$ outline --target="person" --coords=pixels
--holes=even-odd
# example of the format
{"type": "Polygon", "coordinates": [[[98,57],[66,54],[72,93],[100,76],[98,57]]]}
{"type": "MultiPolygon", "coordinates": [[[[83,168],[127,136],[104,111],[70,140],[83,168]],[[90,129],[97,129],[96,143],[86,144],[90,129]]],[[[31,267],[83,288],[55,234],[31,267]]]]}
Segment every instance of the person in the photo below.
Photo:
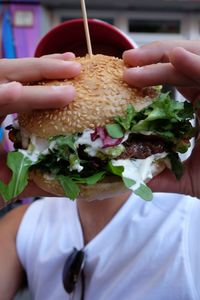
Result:
{"type": "MultiPolygon", "coordinates": [[[[31,205],[18,207],[5,216],[0,222],[0,294],[3,300],[11,299],[23,282],[25,271],[27,276],[32,299],[89,299],[105,299],[116,300],[120,299],[153,300],[161,299],[188,300],[200,298],[200,287],[199,283],[200,261],[198,231],[200,216],[200,202],[196,199],[200,197],[199,178],[200,174],[199,157],[199,141],[197,137],[196,143],[190,157],[185,163],[185,173],[181,180],[177,181],[169,171],[165,171],[149,183],[155,194],[152,202],[147,202],[128,192],[115,198],[89,202],[78,200],[73,203],[63,198],[47,198],[35,202],[31,205]],[[79,281],[72,294],[68,295],[63,286],[62,279],[63,267],[70,258],[74,247],[84,251],[85,257],[83,273],[85,281],[79,281]]],[[[137,49],[126,51],[123,55],[124,62],[131,66],[124,74],[124,80],[131,85],[138,87],[168,83],[178,87],[182,94],[195,104],[198,99],[199,91],[200,42],[193,41],[158,42],[137,49]]]]}

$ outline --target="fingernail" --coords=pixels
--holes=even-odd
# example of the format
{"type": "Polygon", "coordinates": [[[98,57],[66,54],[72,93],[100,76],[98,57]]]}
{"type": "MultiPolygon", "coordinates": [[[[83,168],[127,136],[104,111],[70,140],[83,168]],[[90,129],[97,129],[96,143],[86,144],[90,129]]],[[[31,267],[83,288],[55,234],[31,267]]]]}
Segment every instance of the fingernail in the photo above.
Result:
{"type": "Polygon", "coordinates": [[[135,51],[135,49],[128,49],[130,50],[126,50],[122,53],[124,54],[133,53],[131,52],[135,51]]]}
{"type": "Polygon", "coordinates": [[[75,58],[75,54],[72,52],[67,52],[63,53],[63,56],[66,56],[67,58],[71,57],[69,58],[75,58]]]}
{"type": "Polygon", "coordinates": [[[80,63],[73,61],[62,61],[63,64],[67,67],[73,66],[73,67],[77,66],[75,67],[80,66],[80,63]]]}
{"type": "Polygon", "coordinates": [[[71,85],[63,85],[61,86],[51,86],[51,88],[55,91],[62,92],[60,91],[73,92],[75,91],[75,88],[71,85]]]}
{"type": "Polygon", "coordinates": [[[134,73],[139,73],[143,71],[144,71],[145,68],[143,67],[138,67],[140,66],[137,67],[126,69],[124,73],[128,74],[126,75],[134,73]]]}
{"type": "Polygon", "coordinates": [[[136,73],[140,73],[138,72],[144,71],[145,68],[144,67],[140,67],[139,66],[129,69],[135,72],[136,73]]]}

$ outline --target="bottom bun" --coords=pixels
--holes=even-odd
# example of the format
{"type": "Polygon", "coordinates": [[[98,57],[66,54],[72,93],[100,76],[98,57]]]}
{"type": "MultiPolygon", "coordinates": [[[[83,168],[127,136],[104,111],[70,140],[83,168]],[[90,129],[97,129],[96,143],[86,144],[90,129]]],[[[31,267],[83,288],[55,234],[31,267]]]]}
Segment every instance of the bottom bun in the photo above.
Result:
{"type": "MultiPolygon", "coordinates": [[[[116,196],[125,192],[129,189],[125,187],[122,181],[119,177],[115,176],[110,176],[105,178],[97,183],[93,185],[79,185],[80,191],[78,198],[83,200],[86,201],[101,200],[109,198],[116,196]]],[[[58,180],[52,179],[50,174],[45,173],[41,173],[41,172],[37,170],[38,171],[31,172],[31,178],[35,183],[36,185],[45,191],[54,195],[59,196],[66,196],[63,189],[58,180]]]]}
{"type": "MultiPolygon", "coordinates": [[[[101,200],[111,198],[127,192],[129,189],[125,186],[123,182],[119,177],[115,176],[108,176],[104,178],[104,179],[93,185],[79,185],[80,191],[78,198],[89,202],[95,200],[101,200]]],[[[52,176],[46,173],[43,173],[37,170],[31,172],[30,178],[35,182],[35,184],[43,190],[54,195],[64,197],[62,196],[66,196],[63,189],[58,180],[53,179],[52,176]]],[[[153,164],[153,178],[160,173],[166,168],[166,164],[165,160],[159,160],[153,164]]],[[[147,183],[150,179],[146,180],[147,183]]]]}

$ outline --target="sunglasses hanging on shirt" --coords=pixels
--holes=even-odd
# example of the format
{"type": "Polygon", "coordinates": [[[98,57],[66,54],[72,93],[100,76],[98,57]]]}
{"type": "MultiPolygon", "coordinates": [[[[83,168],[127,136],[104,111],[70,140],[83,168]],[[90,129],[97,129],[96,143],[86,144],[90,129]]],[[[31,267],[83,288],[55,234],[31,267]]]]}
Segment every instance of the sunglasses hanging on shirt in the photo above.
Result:
{"type": "Polygon", "coordinates": [[[83,250],[77,250],[75,247],[72,252],[66,261],[63,270],[62,278],[63,280],[63,285],[65,289],[66,292],[70,294],[74,291],[79,278],[81,278],[82,289],[81,296],[81,300],[85,299],[84,298],[84,291],[85,287],[84,280],[84,275],[83,270],[85,259],[85,254],[83,250]]]}

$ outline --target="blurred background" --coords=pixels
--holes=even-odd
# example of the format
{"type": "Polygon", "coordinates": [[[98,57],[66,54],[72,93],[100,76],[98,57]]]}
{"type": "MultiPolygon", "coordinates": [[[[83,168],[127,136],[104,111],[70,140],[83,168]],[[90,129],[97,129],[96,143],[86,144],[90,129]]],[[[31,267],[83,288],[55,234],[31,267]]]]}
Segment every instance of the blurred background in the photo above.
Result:
{"type": "MultiPolygon", "coordinates": [[[[118,27],[132,38],[140,45],[156,40],[177,39],[185,38],[190,39],[198,39],[200,35],[200,1],[196,0],[150,0],[125,0],[121,1],[103,0],[86,0],[87,11],[90,18],[98,18],[108,22],[118,27]]],[[[21,57],[28,56],[32,56],[37,43],[42,36],[51,28],[66,20],[81,17],[80,0],[26,0],[22,1],[16,0],[14,1],[0,1],[0,5],[1,35],[3,55],[21,57]]]]}
{"type": "MultiPolygon", "coordinates": [[[[121,1],[103,0],[86,0],[87,11],[89,18],[98,18],[116,26],[124,32],[140,46],[141,45],[157,40],[195,39],[199,39],[200,35],[200,0],[126,0],[121,1]]],[[[53,27],[66,20],[77,18],[81,18],[80,0],[26,0],[22,1],[18,0],[13,1],[9,1],[0,1],[0,56],[8,58],[33,56],[37,44],[43,35],[53,27]]],[[[179,97],[178,93],[174,96],[179,97]]]]}

